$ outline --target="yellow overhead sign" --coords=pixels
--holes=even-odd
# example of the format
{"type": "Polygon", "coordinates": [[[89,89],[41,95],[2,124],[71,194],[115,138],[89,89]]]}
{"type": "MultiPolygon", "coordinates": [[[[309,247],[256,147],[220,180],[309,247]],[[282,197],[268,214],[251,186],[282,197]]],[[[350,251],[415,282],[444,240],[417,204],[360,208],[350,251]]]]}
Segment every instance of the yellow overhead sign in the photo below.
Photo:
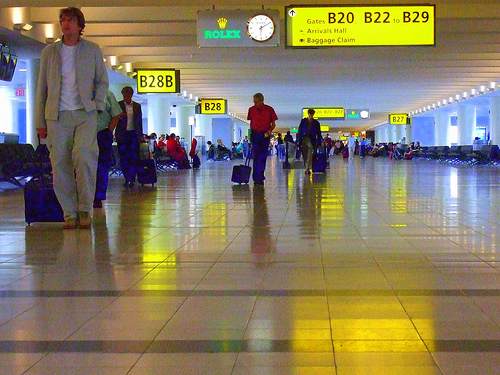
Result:
{"type": "Polygon", "coordinates": [[[218,114],[227,114],[227,107],[226,103],[227,103],[225,99],[201,99],[200,104],[200,114],[211,114],[209,115],[218,114]]]}
{"type": "Polygon", "coordinates": [[[329,132],[329,125],[320,125],[320,131],[323,132],[329,132]]]}
{"type": "Polygon", "coordinates": [[[136,70],[137,88],[137,93],[180,93],[180,70],[161,70],[152,69],[150,70],[136,70]]]}
{"type": "MultiPolygon", "coordinates": [[[[313,108],[315,111],[314,118],[317,119],[325,119],[344,120],[345,118],[345,110],[344,108],[336,107],[332,107],[330,108],[313,108]]],[[[308,117],[308,110],[311,108],[303,108],[302,112],[303,116],[304,117],[308,117]]]]}
{"type": "Polygon", "coordinates": [[[384,5],[380,6],[286,6],[286,47],[374,46],[398,46],[435,45],[435,5],[384,5]]]}
{"type": "Polygon", "coordinates": [[[409,116],[406,114],[390,114],[389,117],[389,124],[392,125],[405,125],[409,124],[409,116]]]}

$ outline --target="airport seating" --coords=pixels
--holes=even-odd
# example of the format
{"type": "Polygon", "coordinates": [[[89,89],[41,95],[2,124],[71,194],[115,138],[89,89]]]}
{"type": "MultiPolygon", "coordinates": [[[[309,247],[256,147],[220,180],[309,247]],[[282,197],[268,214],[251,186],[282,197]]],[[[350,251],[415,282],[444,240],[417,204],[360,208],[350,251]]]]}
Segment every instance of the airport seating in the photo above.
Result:
{"type": "Polygon", "coordinates": [[[155,146],[154,153],[154,155],[158,171],[164,171],[169,170],[178,169],[178,164],[172,156],[168,155],[168,152],[164,149],[158,148],[160,147],[155,146]]]}
{"type": "Polygon", "coordinates": [[[461,150],[462,146],[451,146],[449,150],[447,155],[445,159],[444,157],[444,161],[450,163],[455,164],[459,162],[461,154],[461,150]]]}
{"type": "Polygon", "coordinates": [[[50,172],[51,167],[49,162],[40,158],[31,144],[0,144],[0,180],[2,180],[13,184],[19,187],[23,186],[22,181],[30,177],[50,172]]]}
{"type": "Polygon", "coordinates": [[[434,159],[437,154],[437,146],[433,146],[431,147],[427,147],[422,153],[422,158],[429,160],[434,159]]]}
{"type": "Polygon", "coordinates": [[[450,148],[449,146],[438,146],[436,150],[435,155],[433,156],[435,159],[442,160],[446,159],[450,148]]]}

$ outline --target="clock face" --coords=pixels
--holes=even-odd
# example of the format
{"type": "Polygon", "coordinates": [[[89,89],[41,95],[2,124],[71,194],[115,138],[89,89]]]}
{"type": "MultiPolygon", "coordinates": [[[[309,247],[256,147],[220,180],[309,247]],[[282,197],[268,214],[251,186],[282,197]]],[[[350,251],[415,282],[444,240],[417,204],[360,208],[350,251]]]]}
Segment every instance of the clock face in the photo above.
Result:
{"type": "Polygon", "coordinates": [[[266,15],[261,14],[253,17],[247,22],[247,31],[249,38],[258,42],[263,42],[267,41],[272,38],[275,32],[275,26],[274,22],[270,17],[266,15]]]}

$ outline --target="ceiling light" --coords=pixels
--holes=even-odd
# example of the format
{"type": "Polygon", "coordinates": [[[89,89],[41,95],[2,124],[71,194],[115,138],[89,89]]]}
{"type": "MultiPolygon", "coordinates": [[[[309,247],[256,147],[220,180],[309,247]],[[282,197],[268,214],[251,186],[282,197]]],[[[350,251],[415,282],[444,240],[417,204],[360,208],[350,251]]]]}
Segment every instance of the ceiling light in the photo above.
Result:
{"type": "Polygon", "coordinates": [[[458,93],[455,97],[455,100],[458,101],[460,100],[460,96],[458,93]]]}
{"type": "Polygon", "coordinates": [[[133,71],[133,67],[132,63],[128,62],[126,63],[124,63],[124,67],[126,72],[128,73],[132,73],[133,71]]]}
{"type": "Polygon", "coordinates": [[[471,95],[470,96],[472,97],[476,95],[476,89],[471,89],[471,95]]]}
{"type": "Polygon", "coordinates": [[[33,27],[31,24],[27,23],[14,23],[14,29],[17,30],[22,31],[20,30],[27,31],[28,31],[32,29],[33,27]]]}
{"type": "Polygon", "coordinates": [[[464,92],[463,93],[462,99],[467,99],[468,98],[468,94],[466,91],[464,92]]]}
{"type": "Polygon", "coordinates": [[[486,91],[486,87],[484,86],[480,86],[480,92],[483,93],[486,91]]]}
{"type": "Polygon", "coordinates": [[[490,82],[489,89],[491,91],[495,90],[496,86],[496,82],[492,82],[494,81],[490,82]]]}

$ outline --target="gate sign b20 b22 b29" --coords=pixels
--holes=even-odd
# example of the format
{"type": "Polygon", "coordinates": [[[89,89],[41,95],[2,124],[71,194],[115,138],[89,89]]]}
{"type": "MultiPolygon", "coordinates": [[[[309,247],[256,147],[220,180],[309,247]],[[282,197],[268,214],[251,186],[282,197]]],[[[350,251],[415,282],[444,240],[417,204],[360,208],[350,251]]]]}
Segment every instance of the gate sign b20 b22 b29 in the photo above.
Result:
{"type": "Polygon", "coordinates": [[[137,88],[137,93],[180,93],[180,70],[175,70],[151,69],[149,70],[136,70],[137,88]]]}
{"type": "Polygon", "coordinates": [[[381,6],[292,6],[286,7],[286,46],[297,48],[352,46],[424,46],[435,45],[435,5],[383,5],[381,6]]]}

